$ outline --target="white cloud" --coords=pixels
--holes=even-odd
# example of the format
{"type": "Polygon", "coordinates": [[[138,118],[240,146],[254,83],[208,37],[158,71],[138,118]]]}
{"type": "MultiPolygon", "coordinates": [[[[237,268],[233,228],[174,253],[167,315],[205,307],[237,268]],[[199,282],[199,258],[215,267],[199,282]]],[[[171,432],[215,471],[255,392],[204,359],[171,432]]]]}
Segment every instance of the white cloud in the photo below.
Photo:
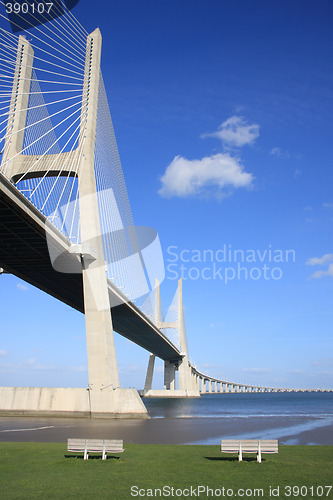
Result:
{"type": "Polygon", "coordinates": [[[145,367],[139,364],[133,363],[132,364],[128,364],[126,365],[120,364],[119,367],[119,372],[123,374],[128,374],[140,372],[145,371],[145,367]]]}
{"type": "Polygon", "coordinates": [[[243,371],[248,373],[261,374],[265,374],[270,372],[271,370],[263,368],[244,368],[243,371]]]}
{"type": "Polygon", "coordinates": [[[300,169],[296,169],[294,172],[294,178],[297,179],[301,176],[302,172],[300,169]]]}
{"type": "Polygon", "coordinates": [[[71,369],[72,371],[81,373],[86,372],[88,371],[88,367],[84,365],[80,365],[82,366],[74,366],[70,367],[70,371],[71,369]]]}
{"type": "Polygon", "coordinates": [[[8,351],[2,350],[0,350],[0,356],[6,356],[8,353],[8,351]]]}
{"type": "Polygon", "coordinates": [[[317,279],[322,278],[328,276],[333,278],[333,263],[331,263],[328,268],[328,269],[324,271],[324,270],[317,271],[310,276],[309,278],[313,278],[317,279]]]}
{"type": "Polygon", "coordinates": [[[282,156],[282,152],[281,148],[277,147],[275,147],[270,151],[270,155],[274,156],[278,156],[278,157],[282,156]]]}
{"type": "MultiPolygon", "coordinates": [[[[315,265],[324,265],[328,263],[333,261],[333,254],[326,254],[319,258],[315,257],[314,258],[310,258],[306,261],[306,265],[314,266],[315,265]]],[[[310,276],[309,279],[313,278],[315,279],[319,279],[328,276],[333,277],[333,263],[332,263],[328,266],[327,270],[321,270],[317,271],[310,276]]]]}
{"type": "Polygon", "coordinates": [[[21,370],[22,373],[38,371],[58,371],[59,373],[70,372],[87,372],[88,370],[87,366],[69,366],[61,365],[63,366],[52,364],[43,364],[37,363],[36,358],[31,358],[19,363],[0,363],[0,372],[5,373],[16,373],[21,370]]]}
{"type": "Polygon", "coordinates": [[[327,370],[323,370],[325,371],[319,371],[315,372],[314,376],[328,377],[332,378],[333,372],[333,371],[327,370]]]}
{"type": "Polygon", "coordinates": [[[173,196],[180,197],[186,197],[203,194],[208,190],[213,189],[217,190],[217,194],[221,197],[231,195],[230,191],[226,191],[222,192],[223,189],[241,188],[243,187],[250,188],[254,178],[252,174],[244,171],[244,168],[238,158],[233,158],[227,153],[218,153],[218,154],[196,160],[189,160],[180,156],[176,156],[172,162],[170,163],[161,179],[162,186],[158,193],[163,197],[169,198],[173,196]]]}
{"type": "Polygon", "coordinates": [[[306,265],[323,265],[329,262],[333,261],[333,254],[326,254],[323,257],[319,258],[313,257],[315,258],[310,258],[306,261],[306,265]]]}
{"type": "Polygon", "coordinates": [[[312,362],[312,366],[316,366],[325,367],[329,366],[329,367],[333,366],[333,358],[327,358],[323,357],[325,358],[321,358],[312,362]]]}
{"type": "Polygon", "coordinates": [[[220,322],[218,323],[211,323],[210,322],[209,327],[213,328],[218,327],[223,327],[224,325],[224,323],[220,322]]]}
{"type": "Polygon", "coordinates": [[[35,370],[48,371],[55,371],[59,369],[59,367],[55,365],[50,365],[36,364],[31,367],[35,370]]]}
{"type": "Polygon", "coordinates": [[[270,155],[273,156],[285,158],[290,158],[290,154],[288,151],[284,151],[279,147],[275,147],[270,151],[270,155]]]}
{"type": "Polygon", "coordinates": [[[203,134],[201,137],[203,138],[210,137],[216,137],[220,139],[224,145],[229,146],[233,146],[240,147],[252,144],[256,140],[259,135],[259,125],[254,123],[250,125],[243,116],[233,116],[229,118],[219,126],[217,132],[203,134]]]}
{"type": "Polygon", "coordinates": [[[333,203],[323,203],[323,206],[324,208],[333,209],[333,203]]]}
{"type": "Polygon", "coordinates": [[[17,283],[17,288],[23,291],[27,291],[28,290],[28,286],[24,285],[26,284],[21,283],[17,283]]]}

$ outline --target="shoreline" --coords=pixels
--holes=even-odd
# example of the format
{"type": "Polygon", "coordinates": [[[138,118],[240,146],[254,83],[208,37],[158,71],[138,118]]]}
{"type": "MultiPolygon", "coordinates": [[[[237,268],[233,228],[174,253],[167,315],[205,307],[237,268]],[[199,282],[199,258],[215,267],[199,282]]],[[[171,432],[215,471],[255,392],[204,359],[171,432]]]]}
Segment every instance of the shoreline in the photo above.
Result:
{"type": "Polygon", "coordinates": [[[120,419],[108,420],[104,419],[21,417],[0,417],[0,442],[65,442],[70,437],[95,438],[121,438],[126,442],[138,444],[198,444],[219,445],[222,438],[259,439],[278,439],[280,444],[295,445],[333,445],[333,417],[322,418],[295,416],[271,416],[250,416],[245,419],[241,417],[200,417],[152,418],[148,420],[120,419]]]}

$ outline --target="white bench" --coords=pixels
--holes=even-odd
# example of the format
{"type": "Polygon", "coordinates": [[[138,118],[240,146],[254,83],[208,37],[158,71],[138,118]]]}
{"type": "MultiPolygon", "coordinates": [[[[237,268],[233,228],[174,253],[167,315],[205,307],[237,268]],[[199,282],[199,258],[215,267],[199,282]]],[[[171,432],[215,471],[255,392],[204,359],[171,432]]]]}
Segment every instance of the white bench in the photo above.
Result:
{"type": "Polygon", "coordinates": [[[88,459],[90,453],[102,453],[102,459],[105,460],[108,453],[116,454],[124,452],[123,444],[123,440],[113,440],[91,439],[87,439],[69,438],[67,445],[67,451],[75,453],[84,453],[84,459],[88,459]]]}
{"type": "Polygon", "coordinates": [[[261,453],[278,453],[278,440],[221,440],[221,453],[238,453],[238,460],[242,462],[242,453],[257,453],[257,461],[261,464],[261,453]]]}

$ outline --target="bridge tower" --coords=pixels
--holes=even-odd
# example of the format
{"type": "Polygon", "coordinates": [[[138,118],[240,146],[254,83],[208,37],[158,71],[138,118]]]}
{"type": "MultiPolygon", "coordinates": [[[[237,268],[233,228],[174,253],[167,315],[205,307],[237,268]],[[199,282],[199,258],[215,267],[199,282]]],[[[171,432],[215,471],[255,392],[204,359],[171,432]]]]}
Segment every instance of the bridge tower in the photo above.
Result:
{"type": "MultiPolygon", "coordinates": [[[[73,246],[73,251],[81,260],[87,343],[89,386],[88,392],[82,389],[77,389],[73,397],[77,399],[76,408],[86,408],[84,412],[94,416],[148,417],[147,411],[135,389],[120,389],[114,341],[112,319],[106,272],[94,167],[95,155],[95,146],[102,38],[100,30],[97,29],[87,37],[79,138],[77,148],[69,152],[54,154],[45,154],[41,159],[36,155],[22,154],[24,136],[31,80],[34,52],[29,42],[21,34],[19,38],[9,117],[2,161],[6,176],[14,182],[25,174],[27,178],[33,178],[47,176],[73,176],[73,169],[68,168],[71,163],[79,161],[78,174],[81,244],[73,246]]],[[[67,412],[66,397],[59,395],[58,412],[67,412]]],[[[47,394],[48,388],[40,388],[47,394]]]]}
{"type": "Polygon", "coordinates": [[[152,390],[152,384],[155,356],[151,354],[149,360],[145,385],[143,393],[145,397],[200,397],[199,384],[198,386],[196,374],[190,362],[189,357],[184,314],[182,292],[182,279],[179,279],[177,293],[177,304],[176,321],[161,321],[160,314],[160,286],[157,281],[155,291],[155,323],[158,328],[162,329],[174,329],[178,331],[180,343],[181,358],[173,361],[164,360],[164,391],[152,390]],[[176,387],[176,373],[178,370],[178,387],[176,387]]]}

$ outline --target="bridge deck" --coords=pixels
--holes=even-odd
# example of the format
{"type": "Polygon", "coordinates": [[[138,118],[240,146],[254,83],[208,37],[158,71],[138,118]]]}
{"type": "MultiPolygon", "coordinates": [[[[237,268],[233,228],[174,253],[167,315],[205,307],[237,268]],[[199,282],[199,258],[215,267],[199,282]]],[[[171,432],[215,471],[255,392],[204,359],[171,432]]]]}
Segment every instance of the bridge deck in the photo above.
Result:
{"type": "MultiPolygon", "coordinates": [[[[78,264],[76,257],[68,253],[69,241],[55,228],[48,225],[46,229],[46,218],[0,173],[0,267],[42,290],[79,311],[84,312],[82,276],[80,273],[62,273],[55,270],[52,266],[49,254],[46,231],[54,244],[66,261],[75,268],[78,264]]],[[[162,359],[167,360],[180,359],[180,352],[149,319],[132,303],[128,302],[112,308],[112,317],[114,330],[162,359]]],[[[110,282],[108,293],[121,295],[110,282]]]]}

